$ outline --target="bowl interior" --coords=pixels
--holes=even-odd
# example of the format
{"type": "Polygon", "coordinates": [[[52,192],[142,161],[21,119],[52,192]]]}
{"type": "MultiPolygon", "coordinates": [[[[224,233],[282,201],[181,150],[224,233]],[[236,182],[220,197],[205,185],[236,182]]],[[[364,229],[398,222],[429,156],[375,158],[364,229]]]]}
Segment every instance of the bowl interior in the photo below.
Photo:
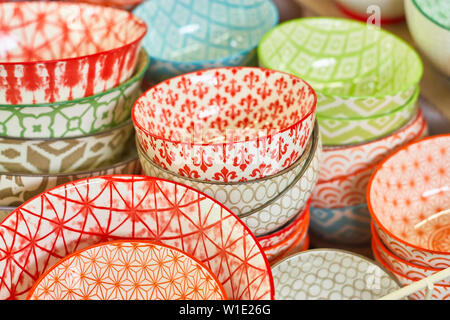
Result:
{"type": "Polygon", "coordinates": [[[444,252],[450,252],[450,215],[447,211],[450,207],[450,164],[449,160],[450,144],[450,135],[430,137],[409,145],[399,151],[385,161],[374,174],[368,192],[368,197],[372,215],[378,220],[377,224],[388,230],[392,234],[404,241],[417,247],[444,252]]]}
{"type": "Polygon", "coordinates": [[[258,54],[261,64],[266,67],[291,73],[300,77],[312,85],[314,89],[328,95],[333,95],[345,97],[363,97],[393,95],[406,91],[416,85],[422,74],[422,64],[419,56],[408,44],[391,34],[376,27],[347,19],[327,18],[302,18],[283,23],[267,34],[263,39],[258,49],[258,54]]]}
{"type": "Polygon", "coordinates": [[[0,50],[0,62],[26,62],[62,59],[84,56],[115,49],[136,41],[146,33],[146,26],[141,20],[122,10],[86,4],[75,4],[56,2],[14,2],[10,3],[1,3],[0,8],[0,41],[4,44],[0,50]]]}
{"type": "Polygon", "coordinates": [[[438,25],[450,31],[450,1],[446,0],[412,0],[413,4],[429,19],[438,25]]]}
{"type": "Polygon", "coordinates": [[[138,99],[133,109],[133,116],[135,124],[142,130],[154,137],[174,141],[213,143],[229,142],[267,136],[289,128],[300,122],[314,111],[316,103],[316,97],[312,88],[302,80],[287,74],[258,68],[249,68],[235,67],[227,68],[211,69],[188,74],[165,81],[153,87],[138,99]]]}
{"type": "Polygon", "coordinates": [[[226,1],[220,0],[170,1],[150,0],[138,6],[134,11],[135,15],[142,18],[149,25],[149,32],[143,40],[143,44],[150,56],[163,60],[182,62],[197,62],[214,60],[231,56],[255,48],[264,34],[278,22],[278,13],[271,1],[263,0],[226,1]]]}

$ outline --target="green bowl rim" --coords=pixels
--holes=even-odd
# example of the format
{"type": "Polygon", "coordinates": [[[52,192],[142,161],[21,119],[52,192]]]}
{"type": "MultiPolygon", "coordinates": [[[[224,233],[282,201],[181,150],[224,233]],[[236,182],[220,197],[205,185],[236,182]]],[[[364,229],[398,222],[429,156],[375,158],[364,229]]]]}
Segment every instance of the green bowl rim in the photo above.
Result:
{"type": "MultiPolygon", "coordinates": [[[[405,88],[380,94],[366,95],[337,95],[339,94],[332,95],[323,93],[321,90],[313,89],[328,97],[338,97],[346,99],[354,99],[383,98],[387,96],[394,96],[400,93],[408,90],[419,83],[423,75],[424,69],[423,62],[417,50],[410,44],[395,34],[388,31],[380,27],[377,31],[384,35],[389,36],[401,43],[411,50],[417,59],[419,69],[414,81],[410,81],[405,88]]],[[[292,19],[279,24],[268,32],[262,37],[257,49],[258,58],[263,64],[265,68],[271,69],[273,68],[266,64],[262,58],[262,51],[261,46],[271,35],[276,29],[280,28],[285,24],[301,22],[307,20],[323,20],[342,21],[347,23],[351,23],[362,26],[369,26],[363,22],[362,22],[347,18],[329,17],[302,17],[300,18],[292,19]]],[[[304,81],[308,82],[308,80],[304,79],[302,75],[295,75],[304,81]]],[[[370,26],[375,28],[377,27],[372,25],[370,26]]]]}
{"type": "Polygon", "coordinates": [[[442,23],[436,20],[425,12],[420,6],[417,2],[417,0],[412,0],[412,2],[418,11],[426,18],[436,25],[440,27],[446,29],[444,30],[450,31],[450,26],[443,25],[442,23]]]}

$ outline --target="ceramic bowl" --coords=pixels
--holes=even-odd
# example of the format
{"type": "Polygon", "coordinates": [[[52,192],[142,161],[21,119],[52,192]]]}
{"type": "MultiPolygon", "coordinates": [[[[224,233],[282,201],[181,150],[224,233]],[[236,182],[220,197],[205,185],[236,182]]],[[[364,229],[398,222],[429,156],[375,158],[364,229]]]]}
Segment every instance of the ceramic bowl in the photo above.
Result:
{"type": "Polygon", "coordinates": [[[204,70],[170,79],[152,87],[137,100],[132,110],[132,116],[140,145],[145,153],[153,162],[166,169],[184,176],[206,181],[234,182],[260,179],[277,173],[291,166],[304,152],[314,127],[316,99],[314,90],[303,80],[282,72],[249,67],[231,67],[204,70]]]}
{"type": "Polygon", "coordinates": [[[450,134],[432,136],[410,144],[402,148],[390,156],[376,169],[369,183],[367,194],[368,207],[377,232],[383,242],[391,252],[399,257],[412,263],[434,268],[445,268],[450,267],[450,244],[449,240],[450,228],[450,214],[444,214],[444,211],[450,208],[450,164],[449,160],[450,144],[450,134]]]}
{"type": "Polygon", "coordinates": [[[296,19],[282,23],[264,36],[258,47],[258,56],[260,65],[272,69],[288,72],[305,80],[315,89],[318,99],[317,116],[350,119],[357,117],[369,117],[392,112],[409,101],[421,78],[423,71],[421,59],[415,50],[404,41],[392,34],[377,27],[349,19],[316,17],[296,19]]]}
{"type": "Polygon", "coordinates": [[[143,41],[143,45],[151,57],[150,66],[146,78],[154,84],[181,74],[203,69],[230,66],[257,66],[256,48],[262,36],[279,22],[278,12],[271,0],[244,0],[240,1],[228,0],[219,0],[197,1],[190,2],[149,0],[138,6],[133,12],[137,16],[143,19],[149,27],[149,31],[143,41]]]}
{"type": "Polygon", "coordinates": [[[270,266],[259,244],[248,228],[233,213],[213,199],[195,190],[177,183],[150,177],[134,175],[118,175],[97,177],[74,181],[49,190],[26,202],[17,209],[0,224],[0,232],[3,236],[3,240],[0,244],[0,260],[3,266],[8,266],[0,276],[0,299],[24,299],[36,280],[51,266],[64,257],[76,251],[101,242],[117,240],[139,239],[152,240],[183,250],[187,254],[197,259],[211,270],[223,285],[229,299],[273,299],[274,292],[270,266]],[[38,248],[21,236],[22,230],[26,230],[27,234],[39,235],[38,248]],[[30,254],[31,250],[35,259],[26,259],[30,254]],[[49,232],[49,230],[61,230],[58,232],[49,232]],[[225,260],[228,267],[223,268],[225,260]]]}
{"type": "Polygon", "coordinates": [[[3,36],[3,41],[6,45],[0,58],[0,104],[36,104],[70,100],[94,95],[120,85],[134,73],[142,40],[147,31],[145,23],[124,10],[86,4],[57,2],[4,2],[0,4],[1,30],[8,30],[3,36]]]}
{"type": "Polygon", "coordinates": [[[137,142],[139,155],[146,175],[151,176],[159,177],[178,182],[191,186],[200,191],[204,192],[222,203],[239,216],[253,211],[257,211],[260,206],[269,201],[275,198],[295,181],[304,169],[306,163],[312,151],[312,147],[314,143],[314,139],[318,139],[318,131],[314,129],[313,134],[309,141],[305,151],[299,159],[288,168],[276,174],[259,179],[239,182],[226,182],[206,181],[182,176],[176,173],[163,169],[146,156],[137,142]]]}
{"type": "Polygon", "coordinates": [[[346,251],[327,249],[314,249],[290,256],[272,266],[275,289],[275,296],[277,300],[315,300],[319,299],[336,300],[373,300],[379,298],[400,288],[399,284],[389,273],[369,259],[346,251]]]}
{"type": "MultiPolygon", "coordinates": [[[[414,264],[404,260],[398,257],[388,250],[379,238],[372,223],[371,229],[372,233],[372,247],[374,251],[376,250],[380,258],[386,263],[388,267],[401,274],[405,275],[405,276],[414,280],[420,280],[430,276],[438,272],[443,270],[441,269],[429,268],[414,264]]],[[[441,281],[437,284],[450,285],[450,278],[441,281]]]]}
{"type": "Polygon", "coordinates": [[[135,72],[131,78],[116,87],[95,95],[74,100],[54,103],[26,105],[0,105],[0,136],[7,137],[30,138],[55,138],[72,137],[91,134],[113,128],[129,120],[133,104],[142,93],[141,86],[144,73],[148,66],[149,58],[142,48],[135,72]]]}
{"type": "Polygon", "coordinates": [[[323,239],[331,242],[348,245],[356,245],[358,246],[370,243],[370,215],[366,203],[362,203],[357,205],[339,208],[320,208],[311,206],[310,211],[311,217],[310,228],[311,232],[323,239]]]}
{"type": "Polygon", "coordinates": [[[130,11],[143,2],[145,0],[80,0],[70,0],[68,1],[75,2],[83,2],[98,5],[108,6],[116,8],[130,11]]]}
{"type": "MultiPolygon", "coordinates": [[[[414,283],[418,279],[412,279],[390,267],[378,252],[376,247],[373,248],[373,253],[376,260],[379,263],[385,268],[390,271],[403,287],[414,283]]],[[[431,298],[435,300],[450,300],[450,285],[434,284],[433,286],[431,298]]],[[[410,295],[410,298],[416,300],[421,300],[425,299],[426,293],[426,289],[422,289],[417,291],[410,295]]]]}
{"type": "Polygon", "coordinates": [[[141,172],[141,167],[134,144],[131,139],[127,144],[127,148],[124,153],[115,159],[110,163],[96,169],[89,171],[83,171],[61,174],[48,174],[50,175],[33,174],[0,173],[0,206],[17,206],[31,198],[47,190],[59,185],[72,181],[89,177],[93,177],[102,175],[123,174],[136,174],[141,172]]]}
{"type": "Polygon", "coordinates": [[[404,9],[403,0],[337,0],[335,1],[342,12],[352,18],[366,22],[372,15],[379,15],[381,25],[382,24],[387,24],[399,22],[404,20],[404,9]]]}
{"type": "Polygon", "coordinates": [[[450,4],[447,0],[405,0],[405,6],[407,25],[411,35],[416,45],[419,49],[433,64],[443,75],[450,77],[450,4]]]}
{"type": "Polygon", "coordinates": [[[97,244],[72,253],[57,262],[40,277],[33,286],[28,295],[28,300],[226,300],[226,294],[222,285],[213,273],[197,259],[176,248],[153,241],[135,240],[120,240],[97,244]]]}
{"type": "Polygon", "coordinates": [[[126,146],[125,144],[133,134],[133,126],[130,120],[117,127],[89,135],[76,137],[51,139],[42,139],[36,138],[32,139],[0,137],[0,172],[29,174],[49,174],[66,173],[83,170],[89,170],[97,168],[105,163],[113,160],[122,153],[126,146]]]}

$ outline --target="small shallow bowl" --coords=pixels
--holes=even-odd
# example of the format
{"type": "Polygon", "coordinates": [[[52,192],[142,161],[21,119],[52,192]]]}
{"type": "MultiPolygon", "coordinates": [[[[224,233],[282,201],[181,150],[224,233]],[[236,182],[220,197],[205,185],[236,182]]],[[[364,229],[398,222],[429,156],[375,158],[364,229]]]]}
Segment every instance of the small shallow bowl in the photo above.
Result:
{"type": "Polygon", "coordinates": [[[323,157],[319,177],[319,181],[328,181],[343,176],[352,174],[356,172],[367,168],[381,161],[394,151],[399,148],[411,142],[424,137],[428,134],[428,127],[427,122],[420,108],[415,117],[407,124],[398,130],[391,134],[373,141],[366,143],[337,147],[323,146],[323,157]]]}
{"type": "Polygon", "coordinates": [[[226,300],[226,294],[222,285],[213,273],[197,259],[174,247],[161,244],[155,241],[133,240],[118,240],[98,244],[73,252],[59,261],[46,271],[34,284],[28,295],[28,300],[226,300]]]}
{"type": "Polygon", "coordinates": [[[445,268],[450,267],[450,244],[449,240],[450,228],[450,214],[440,215],[439,213],[450,208],[450,164],[449,160],[450,144],[450,134],[429,137],[405,146],[387,158],[376,170],[370,180],[367,192],[367,201],[370,213],[377,232],[383,242],[392,253],[409,262],[435,268],[445,268]]]}
{"type": "Polygon", "coordinates": [[[140,146],[147,156],[160,167],[187,177],[194,177],[199,180],[210,181],[232,182],[254,180],[275,174],[291,166],[304,152],[314,127],[316,99],[314,90],[303,80],[282,72],[249,67],[231,67],[199,71],[167,80],[151,88],[136,101],[132,111],[132,116],[140,146]]]}
{"type": "Polygon", "coordinates": [[[113,128],[129,120],[133,104],[142,93],[141,88],[144,73],[148,66],[149,59],[143,48],[140,53],[135,73],[131,78],[116,87],[95,95],[74,100],[54,103],[26,105],[0,105],[0,136],[7,137],[30,138],[55,138],[72,137],[91,134],[113,128]]]}
{"type": "MultiPolygon", "coordinates": [[[[399,282],[402,286],[406,286],[412,284],[419,279],[413,279],[397,271],[389,266],[387,262],[383,259],[381,255],[377,249],[377,247],[373,247],[373,253],[376,261],[379,263],[385,268],[390,271],[393,275],[399,282]]],[[[450,300],[450,285],[434,284],[433,287],[432,294],[431,298],[435,300],[450,300]]],[[[426,288],[421,290],[417,291],[410,295],[410,298],[416,300],[421,300],[425,299],[426,293],[426,288]]]]}
{"type": "Polygon", "coordinates": [[[346,251],[330,249],[314,249],[290,256],[274,264],[272,270],[275,288],[275,297],[279,300],[315,300],[319,299],[336,300],[373,300],[379,298],[400,288],[399,284],[388,272],[372,261],[366,258],[346,251]]]}
{"type": "Polygon", "coordinates": [[[0,137],[0,172],[29,174],[49,174],[66,173],[83,170],[89,170],[97,168],[102,165],[117,158],[124,150],[127,142],[134,132],[131,120],[130,120],[112,129],[84,136],[66,138],[48,139],[32,138],[34,139],[0,137]]]}
{"type": "MultiPolygon", "coordinates": [[[[420,280],[424,278],[428,277],[442,270],[442,269],[429,268],[414,264],[404,260],[398,257],[388,250],[379,238],[372,223],[371,229],[372,235],[372,246],[373,250],[376,250],[381,259],[388,265],[388,267],[401,274],[405,275],[405,276],[414,280],[420,280]]],[[[437,284],[450,285],[450,278],[441,281],[437,284]]]]}
{"type": "Polygon", "coordinates": [[[340,10],[345,14],[352,18],[366,22],[371,16],[378,15],[380,19],[379,22],[384,25],[400,22],[404,20],[404,7],[403,0],[335,0],[340,10]]]}
{"type": "Polygon", "coordinates": [[[414,92],[422,76],[423,66],[420,57],[410,45],[394,35],[382,29],[349,19],[313,17],[296,19],[282,23],[264,36],[258,47],[258,57],[261,66],[290,73],[300,77],[312,85],[318,96],[317,116],[345,119],[359,117],[367,117],[390,113],[406,103],[414,92]]]}
{"type": "Polygon", "coordinates": [[[0,104],[36,104],[70,100],[90,96],[118,86],[125,81],[134,73],[142,40],[147,31],[146,23],[124,10],[86,4],[58,2],[2,2],[0,6],[1,23],[0,28],[3,32],[2,41],[5,45],[0,57],[0,104]]]}
{"type": "Polygon", "coordinates": [[[83,171],[61,174],[51,174],[47,175],[39,174],[27,174],[5,173],[0,173],[0,206],[17,206],[40,193],[59,185],[72,181],[89,177],[93,177],[103,175],[137,174],[141,172],[141,167],[133,140],[131,140],[126,144],[127,148],[124,153],[109,163],[96,169],[89,171],[83,171]]]}
{"type": "Polygon", "coordinates": [[[150,66],[146,78],[154,84],[181,74],[203,69],[230,66],[257,66],[256,48],[262,36],[279,22],[278,12],[271,0],[245,0],[241,1],[223,0],[194,1],[189,2],[149,0],[138,6],[133,12],[137,16],[143,19],[149,27],[149,31],[143,41],[143,45],[151,57],[150,66]]]}
{"type": "Polygon", "coordinates": [[[405,6],[407,26],[416,45],[419,49],[434,65],[443,75],[450,77],[450,3],[445,0],[430,1],[428,0],[405,0],[405,6]]]}
{"type": "Polygon", "coordinates": [[[0,225],[0,232],[3,240],[0,244],[0,259],[3,272],[0,277],[0,299],[24,299],[36,280],[50,267],[59,260],[76,251],[101,242],[117,240],[139,239],[152,240],[175,247],[196,258],[209,268],[223,285],[228,298],[233,299],[272,299],[274,294],[273,282],[269,264],[257,240],[239,218],[221,204],[202,193],[180,184],[160,179],[135,175],[117,175],[96,177],[74,181],[49,190],[26,202],[9,215],[0,225]],[[39,235],[39,243],[32,243],[22,236],[22,230],[28,234],[39,235]],[[32,250],[34,259],[27,259],[32,250]],[[227,268],[223,268],[223,261],[227,261],[227,268]]]}
{"type": "Polygon", "coordinates": [[[311,232],[318,236],[322,239],[336,243],[348,245],[355,245],[359,246],[365,244],[369,244],[371,236],[370,233],[370,215],[366,203],[363,203],[358,205],[339,208],[320,208],[311,206],[310,211],[311,217],[310,228],[311,232]]]}

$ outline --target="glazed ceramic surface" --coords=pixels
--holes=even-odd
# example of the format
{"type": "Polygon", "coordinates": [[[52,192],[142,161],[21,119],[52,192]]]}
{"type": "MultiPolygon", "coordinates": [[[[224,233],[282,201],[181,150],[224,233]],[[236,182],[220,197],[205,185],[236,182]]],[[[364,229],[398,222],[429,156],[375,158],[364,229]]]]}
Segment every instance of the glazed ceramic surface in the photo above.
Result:
{"type": "Polygon", "coordinates": [[[404,9],[403,0],[335,0],[340,6],[343,11],[352,17],[354,17],[360,20],[367,21],[368,18],[374,14],[380,14],[380,22],[385,23],[389,23],[396,22],[400,20],[404,17],[404,9]]]}
{"type": "Polygon", "coordinates": [[[409,31],[416,45],[443,75],[450,77],[450,4],[447,0],[405,0],[406,19],[409,31]]]}
{"type": "Polygon", "coordinates": [[[264,36],[258,48],[259,65],[272,69],[288,72],[305,80],[316,90],[318,97],[318,115],[339,118],[367,117],[389,113],[406,103],[411,97],[423,73],[423,68],[419,55],[405,42],[382,29],[349,19],[327,18],[314,17],[297,19],[286,22],[273,29],[264,36]]]}
{"type": "Polygon", "coordinates": [[[2,2],[0,6],[0,28],[3,32],[4,49],[0,58],[0,104],[35,104],[69,100],[90,96],[118,86],[125,81],[134,73],[141,41],[147,30],[144,22],[125,11],[111,8],[86,4],[75,4],[60,2],[2,2]]]}
{"type": "Polygon", "coordinates": [[[207,181],[231,182],[253,180],[276,174],[294,163],[304,152],[314,127],[316,99],[314,91],[309,85],[300,79],[277,71],[246,67],[231,67],[205,70],[187,74],[167,80],[153,87],[138,99],[132,111],[132,115],[140,145],[149,158],[161,167],[184,176],[207,181]]]}
{"type": "Polygon", "coordinates": [[[136,71],[130,79],[116,87],[96,95],[64,102],[33,105],[0,105],[0,136],[24,138],[52,138],[73,137],[95,133],[116,127],[129,119],[133,104],[142,93],[140,88],[145,71],[148,66],[149,59],[144,50],[141,50],[136,71]]]}
{"type": "Polygon", "coordinates": [[[128,121],[115,128],[90,135],[75,137],[56,139],[38,139],[12,138],[0,137],[0,172],[14,173],[49,174],[66,173],[83,170],[89,170],[97,168],[102,165],[117,158],[122,153],[126,146],[125,144],[134,132],[132,122],[128,121]]]}
{"type": "Polygon", "coordinates": [[[151,64],[147,76],[151,82],[156,83],[181,74],[208,68],[230,66],[257,66],[257,61],[255,49],[263,35],[278,23],[278,13],[276,8],[270,0],[244,0],[240,1],[228,0],[163,1],[155,0],[149,0],[138,6],[133,12],[137,16],[143,19],[149,27],[149,31],[143,41],[143,46],[149,53],[151,57],[151,64]]]}
{"type": "Polygon", "coordinates": [[[153,240],[175,247],[196,258],[214,273],[225,289],[228,299],[269,299],[273,297],[273,286],[270,268],[261,248],[249,230],[234,214],[214,200],[195,190],[173,182],[140,176],[105,176],[75,181],[47,191],[22,205],[0,224],[2,239],[0,243],[0,264],[2,271],[0,286],[0,299],[20,299],[26,297],[34,282],[52,265],[67,255],[91,245],[107,241],[133,239],[153,240]],[[27,259],[31,250],[36,259],[27,259]]]}
{"type": "Polygon", "coordinates": [[[141,172],[141,167],[133,140],[130,140],[127,144],[127,148],[124,154],[120,156],[111,163],[94,170],[88,171],[80,171],[71,173],[63,174],[44,175],[40,174],[28,174],[0,173],[0,206],[16,206],[20,205],[27,200],[47,190],[59,185],[72,181],[89,177],[118,174],[137,174],[141,172]]]}
{"type": "Polygon", "coordinates": [[[310,210],[311,217],[310,228],[312,232],[321,238],[335,243],[353,245],[357,245],[368,244],[370,241],[370,215],[366,203],[363,203],[358,205],[339,208],[320,208],[312,206],[310,210]]]}
{"type": "Polygon", "coordinates": [[[277,300],[315,300],[319,299],[336,300],[374,300],[399,289],[399,285],[386,271],[368,259],[346,251],[327,249],[315,249],[293,255],[279,262],[272,267],[275,287],[275,295],[277,300]]]}
{"type": "Polygon", "coordinates": [[[323,159],[319,176],[319,181],[328,181],[338,177],[349,175],[372,166],[381,161],[394,151],[399,148],[411,142],[424,137],[428,134],[428,124],[419,107],[415,117],[407,124],[395,132],[391,134],[371,142],[347,146],[337,147],[323,147],[323,159]]]}
{"type": "Polygon", "coordinates": [[[367,198],[371,216],[374,221],[377,232],[384,243],[394,254],[410,262],[436,268],[450,267],[450,215],[442,213],[450,208],[450,164],[449,160],[450,144],[450,135],[446,134],[423,139],[406,146],[387,158],[374,173],[368,187],[367,198]]]}
{"type": "Polygon", "coordinates": [[[126,241],[112,241],[89,247],[73,253],[55,264],[35,283],[28,296],[30,300],[222,300],[226,298],[223,287],[212,272],[196,259],[175,248],[154,242],[126,241]]]}

